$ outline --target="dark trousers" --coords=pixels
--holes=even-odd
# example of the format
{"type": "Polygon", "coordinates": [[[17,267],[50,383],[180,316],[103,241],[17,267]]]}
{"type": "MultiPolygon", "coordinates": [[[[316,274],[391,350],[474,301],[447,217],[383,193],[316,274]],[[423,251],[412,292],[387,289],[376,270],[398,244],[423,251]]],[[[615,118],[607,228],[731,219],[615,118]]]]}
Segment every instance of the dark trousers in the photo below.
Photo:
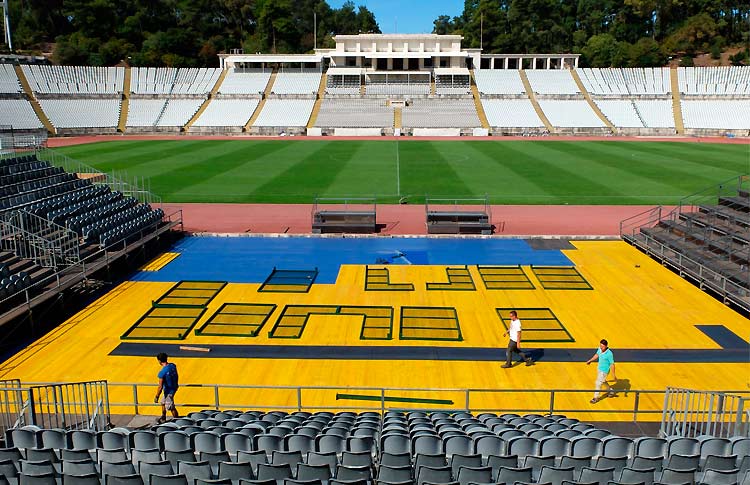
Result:
{"type": "Polygon", "coordinates": [[[512,359],[513,353],[518,353],[524,361],[528,361],[529,359],[525,353],[520,350],[515,341],[509,339],[509,341],[506,353],[506,365],[511,365],[511,361],[512,359]]]}

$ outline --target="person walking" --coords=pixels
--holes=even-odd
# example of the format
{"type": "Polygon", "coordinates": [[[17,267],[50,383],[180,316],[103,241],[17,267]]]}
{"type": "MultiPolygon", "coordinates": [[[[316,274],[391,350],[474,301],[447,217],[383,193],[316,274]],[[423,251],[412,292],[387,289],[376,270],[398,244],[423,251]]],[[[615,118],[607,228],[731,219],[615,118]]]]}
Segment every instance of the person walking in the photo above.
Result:
{"type": "Polygon", "coordinates": [[[506,353],[506,363],[500,367],[504,368],[508,368],[512,367],[511,361],[513,353],[518,353],[528,366],[533,364],[532,360],[521,350],[521,344],[522,328],[520,319],[518,319],[517,312],[513,309],[510,313],[510,324],[508,329],[504,332],[503,336],[510,336],[506,353]]]}
{"type": "Polygon", "coordinates": [[[588,365],[595,361],[598,361],[597,374],[594,397],[590,402],[593,404],[600,400],[600,389],[603,384],[607,389],[607,396],[614,397],[614,392],[607,382],[608,375],[611,371],[613,380],[617,381],[614,357],[606,339],[602,339],[596,353],[585,363],[588,365]]]}
{"type": "Polygon", "coordinates": [[[178,418],[179,416],[174,400],[174,397],[179,387],[179,379],[177,367],[174,363],[168,362],[168,357],[166,353],[158,353],[157,358],[161,368],[157,376],[159,380],[159,386],[154,401],[156,403],[161,403],[161,409],[162,413],[158,423],[164,423],[166,420],[166,412],[169,410],[174,418],[178,418]],[[163,397],[160,402],[160,397],[163,391],[163,397]]]}

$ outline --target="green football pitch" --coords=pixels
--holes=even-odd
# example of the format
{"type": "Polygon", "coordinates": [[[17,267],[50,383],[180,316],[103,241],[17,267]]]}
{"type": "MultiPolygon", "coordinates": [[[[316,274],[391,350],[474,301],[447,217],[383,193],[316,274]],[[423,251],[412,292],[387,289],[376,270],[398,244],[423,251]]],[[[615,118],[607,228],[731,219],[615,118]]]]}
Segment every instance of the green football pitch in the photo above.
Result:
{"type": "Polygon", "coordinates": [[[243,140],[176,140],[172,141],[123,141],[86,144],[56,150],[105,172],[117,171],[131,177],[149,178],[152,191],[169,202],[311,203],[315,197],[377,197],[378,203],[393,203],[406,196],[412,204],[431,198],[474,198],[488,196],[492,204],[674,204],[684,197],[750,171],[750,145],[662,142],[574,141],[395,141],[289,140],[267,141],[243,140]]]}

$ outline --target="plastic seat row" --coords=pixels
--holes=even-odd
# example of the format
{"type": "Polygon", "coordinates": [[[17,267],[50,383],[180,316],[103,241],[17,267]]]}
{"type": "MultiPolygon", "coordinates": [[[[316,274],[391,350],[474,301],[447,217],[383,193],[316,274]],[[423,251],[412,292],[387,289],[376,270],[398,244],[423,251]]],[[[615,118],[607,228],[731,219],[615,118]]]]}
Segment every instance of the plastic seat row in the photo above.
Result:
{"type": "Polygon", "coordinates": [[[65,225],[66,221],[74,217],[80,216],[121,200],[124,196],[119,192],[109,192],[97,197],[84,199],[65,206],[48,211],[46,217],[56,224],[65,225]]]}
{"type": "Polygon", "coordinates": [[[66,181],[42,188],[21,195],[0,199],[0,210],[4,210],[24,206],[39,200],[72,191],[79,188],[86,186],[88,182],[80,179],[76,179],[74,175],[70,174],[70,179],[66,181]]]}
{"type": "Polygon", "coordinates": [[[131,206],[118,207],[114,209],[105,208],[101,220],[97,220],[81,228],[78,232],[84,236],[87,242],[99,242],[102,235],[148,212],[150,207],[143,205],[137,205],[137,201],[130,200],[131,206]]]}
{"type": "Polygon", "coordinates": [[[164,214],[160,208],[142,215],[101,235],[100,242],[103,247],[108,247],[130,237],[144,229],[158,224],[163,218],[164,214]]]}
{"type": "Polygon", "coordinates": [[[0,197],[5,196],[15,195],[32,190],[33,186],[32,184],[53,176],[64,173],[62,169],[49,167],[47,168],[42,168],[22,173],[17,175],[7,176],[0,178],[0,197]]]}
{"type": "Polygon", "coordinates": [[[38,161],[37,157],[33,153],[28,155],[18,155],[11,157],[4,158],[0,158],[0,167],[12,166],[17,164],[38,161]]]}
{"type": "Polygon", "coordinates": [[[75,215],[65,222],[68,228],[82,235],[88,230],[95,226],[104,224],[112,218],[125,211],[137,207],[138,203],[135,199],[129,197],[127,198],[118,198],[110,203],[81,214],[75,215]]]}
{"type": "MultiPolygon", "coordinates": [[[[0,174],[4,177],[10,175],[17,174],[32,170],[50,167],[49,163],[45,161],[30,160],[22,162],[6,165],[0,165],[0,174]]],[[[0,181],[7,183],[13,183],[13,182],[4,178],[0,178],[0,181]]]]}
{"type": "Polygon", "coordinates": [[[49,212],[55,210],[93,198],[103,195],[109,191],[109,186],[94,186],[89,184],[83,186],[79,189],[28,205],[25,210],[38,216],[46,218],[49,212]]]}

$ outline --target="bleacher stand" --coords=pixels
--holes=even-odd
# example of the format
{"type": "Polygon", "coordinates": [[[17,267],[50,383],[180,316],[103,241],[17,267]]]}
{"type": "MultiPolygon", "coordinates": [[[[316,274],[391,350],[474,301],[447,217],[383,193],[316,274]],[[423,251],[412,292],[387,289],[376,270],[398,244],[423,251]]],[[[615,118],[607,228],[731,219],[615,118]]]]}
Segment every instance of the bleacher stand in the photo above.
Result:
{"type": "Polygon", "coordinates": [[[241,128],[249,121],[253,114],[259,103],[259,98],[249,99],[236,99],[214,98],[195,123],[193,127],[228,127],[241,128]]]}
{"type": "Polygon", "coordinates": [[[473,100],[468,98],[454,99],[427,99],[415,98],[402,112],[402,126],[412,128],[469,128],[481,126],[473,100]]]}
{"type": "Polygon", "coordinates": [[[15,71],[12,65],[8,64],[0,64],[0,93],[5,94],[20,94],[24,92],[19,82],[15,71]]]}
{"type": "Polygon", "coordinates": [[[727,130],[742,130],[743,134],[747,135],[750,128],[750,100],[699,100],[683,99],[681,105],[685,128],[727,130]]]}
{"type": "Polygon", "coordinates": [[[537,100],[543,111],[553,126],[567,128],[602,128],[605,126],[603,122],[594,112],[585,100],[568,100],[546,99],[537,100]]]}
{"type": "Polygon", "coordinates": [[[113,131],[118,125],[120,106],[121,101],[117,98],[76,98],[54,99],[40,98],[39,103],[52,124],[57,128],[98,128],[113,131]]]}
{"type": "Polygon", "coordinates": [[[436,94],[441,95],[461,95],[470,94],[470,75],[436,75],[435,79],[436,89],[436,94]]]}
{"type": "Polygon", "coordinates": [[[674,120],[671,101],[665,100],[644,100],[622,99],[597,99],[596,103],[605,115],[615,126],[627,128],[670,128],[674,129],[674,120]]]}
{"type": "Polygon", "coordinates": [[[668,68],[608,68],[604,69],[594,68],[582,68],[577,71],[586,90],[593,95],[617,95],[621,96],[638,95],[666,95],[671,94],[670,73],[668,68]]]}
{"type": "Polygon", "coordinates": [[[165,107],[167,99],[162,98],[130,98],[129,109],[127,123],[127,127],[148,127],[155,126],[160,115],[165,107]]]}
{"type": "Polygon", "coordinates": [[[678,68],[680,92],[686,95],[735,96],[750,96],[750,66],[725,66],[721,67],[682,67],[678,68]]]}
{"type": "Polygon", "coordinates": [[[272,87],[272,93],[278,95],[316,95],[318,91],[322,75],[321,72],[286,72],[282,71],[277,74],[274,84],[272,87]]]}
{"type": "Polygon", "coordinates": [[[347,99],[325,98],[321,105],[320,111],[316,120],[315,126],[327,128],[344,127],[348,128],[369,127],[392,127],[394,118],[393,110],[384,99],[369,99],[365,98],[347,99]]]}
{"type": "Polygon", "coordinates": [[[367,95],[430,95],[430,82],[395,82],[391,81],[387,83],[373,82],[368,82],[366,85],[366,91],[367,95]]]}
{"type": "Polygon", "coordinates": [[[308,122],[316,100],[314,99],[268,99],[253,126],[262,127],[285,127],[306,126],[308,122]]]}
{"type": "Polygon", "coordinates": [[[124,68],[114,67],[70,66],[23,65],[22,68],[31,88],[34,93],[45,94],[59,94],[71,96],[86,94],[87,95],[113,95],[122,93],[124,80],[124,68]]]}
{"type": "Polygon", "coordinates": [[[156,123],[156,126],[163,127],[182,127],[187,123],[198,110],[205,100],[202,98],[182,99],[184,98],[169,98],[166,102],[165,106],[161,114],[156,123]]]}
{"type": "Polygon", "coordinates": [[[271,71],[263,71],[242,70],[232,69],[226,76],[218,92],[223,95],[231,94],[238,95],[251,95],[258,96],[263,93],[267,85],[271,75],[271,71]]]}
{"type": "Polygon", "coordinates": [[[478,89],[482,95],[521,95],[525,94],[525,89],[518,70],[490,70],[484,69],[475,71],[475,81],[478,89]]]}
{"type": "Polygon", "coordinates": [[[24,99],[0,99],[0,125],[12,126],[16,129],[42,129],[43,125],[37,116],[28,100],[24,99]]]}
{"type": "Polygon", "coordinates": [[[33,471],[65,482],[82,483],[84,475],[111,484],[107,476],[117,477],[117,483],[160,483],[158,476],[170,475],[181,483],[213,483],[204,480],[227,480],[219,483],[379,483],[393,484],[546,483],[636,483],[663,484],[694,483],[702,485],[746,483],[750,438],[629,437],[617,436],[600,427],[559,415],[481,413],[477,416],[466,412],[372,412],[293,412],[276,411],[202,410],[164,424],[144,429],[115,428],[110,430],[45,430],[30,426],[8,429],[0,469],[10,481],[33,471]]]}
{"type": "Polygon", "coordinates": [[[543,95],[570,95],[581,94],[578,87],[570,72],[566,69],[562,70],[529,70],[525,71],[532,89],[535,93],[543,95]]]}
{"type": "Polygon", "coordinates": [[[136,94],[167,95],[172,94],[179,94],[205,96],[211,91],[221,74],[221,70],[217,68],[144,68],[134,67],[131,74],[131,93],[136,94]]]}
{"type": "Polygon", "coordinates": [[[326,81],[326,95],[359,95],[362,87],[361,75],[357,74],[334,74],[328,73],[326,81]]]}
{"type": "Polygon", "coordinates": [[[533,105],[529,99],[502,99],[482,98],[482,104],[488,121],[491,127],[510,128],[542,128],[545,126],[534,109],[533,105]]]}

